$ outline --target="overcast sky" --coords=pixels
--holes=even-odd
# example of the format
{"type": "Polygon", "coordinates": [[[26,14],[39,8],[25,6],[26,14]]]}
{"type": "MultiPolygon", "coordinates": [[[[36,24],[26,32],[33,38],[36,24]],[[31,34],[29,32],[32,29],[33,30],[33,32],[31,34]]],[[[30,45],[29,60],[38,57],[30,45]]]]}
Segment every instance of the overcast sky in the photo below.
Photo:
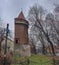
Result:
{"type": "Polygon", "coordinates": [[[47,11],[52,11],[54,8],[54,4],[59,4],[59,0],[0,0],[0,18],[2,18],[4,24],[6,25],[8,22],[10,26],[10,28],[14,33],[13,29],[14,31],[14,18],[18,16],[21,10],[21,7],[24,13],[25,17],[27,17],[28,11],[30,7],[36,3],[42,6],[47,9],[49,10],[47,11]]]}

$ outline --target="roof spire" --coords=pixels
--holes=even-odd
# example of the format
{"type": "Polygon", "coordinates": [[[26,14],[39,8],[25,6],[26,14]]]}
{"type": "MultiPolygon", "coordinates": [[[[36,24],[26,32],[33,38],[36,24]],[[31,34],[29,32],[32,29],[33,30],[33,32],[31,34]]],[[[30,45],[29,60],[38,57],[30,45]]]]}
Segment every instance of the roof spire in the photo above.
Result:
{"type": "Polygon", "coordinates": [[[21,10],[22,12],[22,7],[21,10]]]}
{"type": "Polygon", "coordinates": [[[22,7],[21,10],[21,11],[18,17],[20,19],[25,19],[25,17],[22,11],[22,7]]]}

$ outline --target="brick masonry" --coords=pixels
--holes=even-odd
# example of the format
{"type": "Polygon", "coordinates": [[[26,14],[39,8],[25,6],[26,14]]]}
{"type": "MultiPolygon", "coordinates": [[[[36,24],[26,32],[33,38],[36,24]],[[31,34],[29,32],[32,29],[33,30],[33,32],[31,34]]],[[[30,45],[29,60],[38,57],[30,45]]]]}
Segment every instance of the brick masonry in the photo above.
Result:
{"type": "Polygon", "coordinates": [[[25,18],[22,12],[20,13],[20,15],[18,16],[18,18],[15,18],[15,37],[14,37],[14,47],[17,54],[19,52],[20,55],[22,56],[29,56],[30,55],[30,45],[28,44],[28,21],[25,18]],[[23,50],[25,50],[23,51],[23,50]],[[24,48],[25,48],[25,49],[24,48]],[[27,49],[26,49],[27,48],[27,49]],[[24,54],[24,55],[23,55],[24,54]]]}

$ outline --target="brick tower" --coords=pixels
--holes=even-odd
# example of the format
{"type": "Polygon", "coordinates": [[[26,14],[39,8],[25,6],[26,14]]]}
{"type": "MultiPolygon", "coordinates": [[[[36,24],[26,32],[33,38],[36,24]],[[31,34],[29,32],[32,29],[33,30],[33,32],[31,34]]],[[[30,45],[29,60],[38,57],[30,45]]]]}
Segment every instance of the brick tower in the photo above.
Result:
{"type": "Polygon", "coordinates": [[[27,46],[28,44],[28,27],[29,23],[28,22],[25,18],[23,13],[22,10],[17,18],[15,18],[15,33],[14,44],[15,50],[17,50],[19,52],[21,48],[22,45],[22,48],[27,46]]]}

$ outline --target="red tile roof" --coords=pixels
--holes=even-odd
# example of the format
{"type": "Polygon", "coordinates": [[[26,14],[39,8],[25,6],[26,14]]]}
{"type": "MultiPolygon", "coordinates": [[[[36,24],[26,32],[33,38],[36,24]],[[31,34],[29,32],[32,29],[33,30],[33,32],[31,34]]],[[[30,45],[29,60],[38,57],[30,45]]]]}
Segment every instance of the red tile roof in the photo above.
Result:
{"type": "Polygon", "coordinates": [[[21,11],[18,17],[19,19],[23,19],[26,20],[22,11],[21,11]]]}

